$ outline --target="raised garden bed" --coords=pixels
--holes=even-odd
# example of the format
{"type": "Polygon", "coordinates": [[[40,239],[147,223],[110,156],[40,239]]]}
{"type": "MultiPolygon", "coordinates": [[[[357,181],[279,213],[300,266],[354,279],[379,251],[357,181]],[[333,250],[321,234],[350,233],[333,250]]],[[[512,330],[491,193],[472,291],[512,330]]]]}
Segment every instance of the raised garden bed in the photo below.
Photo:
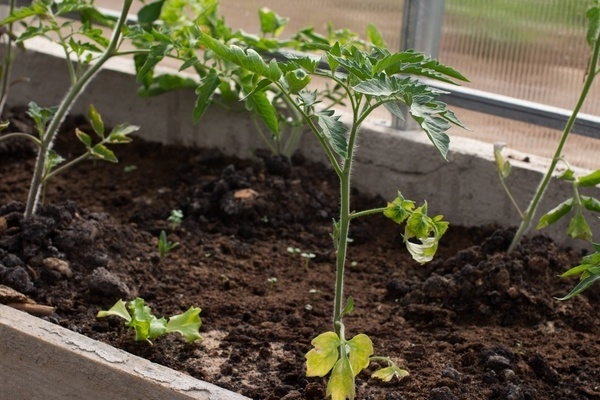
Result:
{"type": "MultiPolygon", "coordinates": [[[[304,356],[314,335],[329,329],[334,256],[328,236],[337,207],[337,183],[329,169],[319,166],[314,143],[307,137],[289,175],[283,176],[264,158],[253,156],[249,150],[257,143],[244,117],[212,109],[197,129],[189,124],[193,95],[182,91],[146,101],[134,98],[135,80],[121,67],[103,71],[79,104],[95,103],[108,124],[125,121],[142,125],[141,136],[148,140],[181,144],[177,146],[138,141],[118,149],[119,165],[84,164],[55,178],[47,191],[47,203],[33,229],[27,230],[14,215],[22,211],[14,201],[24,200],[34,156],[30,148],[14,143],[2,148],[0,160],[0,214],[8,223],[0,239],[3,257],[23,259],[35,247],[46,257],[53,255],[68,260],[71,275],[29,264],[20,266],[34,286],[29,290],[27,278],[12,280],[39,303],[57,308],[50,322],[255,399],[324,399],[324,380],[304,377],[304,356]],[[120,298],[141,295],[159,315],[181,312],[193,304],[202,308],[204,342],[190,345],[175,336],[157,339],[152,346],[136,342],[117,320],[97,320],[94,315],[120,298]],[[161,259],[155,250],[159,231],[169,229],[166,219],[172,209],[183,209],[184,222],[169,237],[181,243],[178,248],[161,259]],[[287,247],[315,254],[308,262],[287,247]]],[[[481,143],[456,139],[447,164],[415,132],[398,134],[385,127],[367,124],[365,134],[379,138],[365,143],[357,161],[355,179],[363,195],[354,195],[355,206],[380,206],[396,183],[412,199],[428,198],[431,208],[451,222],[451,230],[443,240],[436,260],[424,266],[417,265],[401,247],[401,230],[379,217],[354,223],[346,292],[356,297],[356,310],[346,319],[347,330],[367,333],[374,341],[377,353],[393,357],[413,374],[401,381],[380,384],[364,374],[357,378],[358,398],[380,399],[600,399],[600,344],[594,304],[599,303],[598,291],[593,289],[571,302],[558,302],[552,297],[565,294],[573,285],[555,277],[581,258],[580,250],[564,250],[544,236],[525,241],[511,257],[504,254],[512,231],[487,227],[491,224],[511,225],[511,211],[497,184],[491,157],[479,154],[481,143]]],[[[45,78],[14,94],[13,102],[23,103],[46,92],[51,105],[61,93],[52,89],[55,59],[41,52],[18,58],[26,75],[37,77],[36,68],[43,68],[45,78]]],[[[533,189],[529,182],[540,178],[536,168],[520,168],[514,172],[520,201],[533,189]]],[[[74,153],[73,128],[86,122],[72,118],[56,147],[66,155],[74,153]]],[[[15,314],[1,310],[2,332],[29,333],[13,329],[15,314]]],[[[557,185],[545,198],[554,205],[570,188],[557,185]]],[[[10,379],[11,365],[2,364],[2,385],[22,382],[10,379]]],[[[26,340],[6,340],[2,334],[2,346],[28,345],[26,340]]],[[[111,385],[101,396],[120,397],[111,385]]],[[[24,120],[23,114],[16,110],[12,120],[24,120]]],[[[41,327],[30,329],[42,333],[47,325],[40,320],[41,327]]],[[[15,358],[3,357],[3,362],[13,364],[15,358]]]]}

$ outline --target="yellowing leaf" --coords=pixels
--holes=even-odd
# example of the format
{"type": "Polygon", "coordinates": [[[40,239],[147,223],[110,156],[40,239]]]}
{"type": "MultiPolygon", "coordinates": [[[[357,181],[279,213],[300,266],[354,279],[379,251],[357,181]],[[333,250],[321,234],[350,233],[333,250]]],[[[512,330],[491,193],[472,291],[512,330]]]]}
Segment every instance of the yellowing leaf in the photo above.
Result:
{"type": "Polygon", "coordinates": [[[369,358],[374,353],[372,341],[366,334],[358,334],[351,339],[347,344],[350,350],[349,353],[349,360],[354,376],[358,375],[361,371],[369,365],[369,358]]]}
{"type": "Polygon", "coordinates": [[[414,243],[406,239],[405,242],[406,246],[413,259],[421,264],[427,263],[432,260],[434,255],[437,250],[438,244],[438,239],[435,237],[427,237],[429,238],[420,239],[422,243],[414,243]]]}
{"type": "Polygon", "coordinates": [[[201,324],[201,320],[199,316],[201,309],[194,307],[190,307],[185,313],[173,316],[169,318],[169,321],[166,326],[166,332],[178,332],[190,343],[201,338],[199,331],[201,324]]]}
{"type": "Polygon", "coordinates": [[[351,365],[348,358],[340,358],[337,362],[334,367],[329,381],[327,386],[326,395],[331,396],[332,400],[344,400],[348,399],[353,400],[355,397],[355,383],[351,365]]]}
{"type": "Polygon", "coordinates": [[[395,377],[401,379],[409,375],[408,371],[401,369],[394,365],[388,367],[380,369],[372,374],[371,377],[387,382],[391,381],[395,377]]]}
{"type": "Polygon", "coordinates": [[[99,311],[97,315],[98,318],[105,317],[112,315],[114,316],[118,316],[124,319],[128,322],[132,321],[131,320],[131,316],[127,310],[125,302],[122,300],[118,300],[112,308],[106,311],[99,311]]]}
{"type": "Polygon", "coordinates": [[[311,343],[314,347],[306,355],[306,365],[307,369],[306,376],[310,377],[315,376],[323,377],[332,369],[339,357],[339,352],[340,340],[338,336],[335,332],[326,332],[313,339],[311,343]]]}

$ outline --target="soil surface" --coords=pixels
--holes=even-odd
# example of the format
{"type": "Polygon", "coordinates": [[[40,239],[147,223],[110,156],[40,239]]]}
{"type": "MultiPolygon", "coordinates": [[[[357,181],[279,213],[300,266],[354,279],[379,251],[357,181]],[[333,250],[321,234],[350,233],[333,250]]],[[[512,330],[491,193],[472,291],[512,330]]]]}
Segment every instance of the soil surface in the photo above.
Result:
{"type": "MultiPolygon", "coordinates": [[[[120,164],[85,162],[53,179],[47,189],[45,204],[36,217],[24,222],[22,215],[35,155],[28,142],[0,142],[0,282],[30,296],[39,303],[56,307],[55,313],[45,318],[64,327],[255,399],[325,399],[325,379],[304,377],[304,356],[315,336],[331,329],[335,256],[329,234],[338,203],[338,185],[332,171],[294,156],[292,165],[264,154],[252,160],[229,159],[212,150],[192,149],[149,143],[137,138],[132,144],[116,148],[120,164]],[[166,335],[149,343],[136,341],[118,318],[96,319],[96,313],[113,305],[120,298],[128,300],[142,296],[159,317],[186,311],[191,305],[201,307],[203,341],[187,345],[179,335],[166,335]],[[158,236],[163,229],[179,246],[162,258],[157,251],[158,236]],[[167,221],[171,211],[182,209],[184,222],[174,228],[167,221]],[[316,255],[310,260],[287,248],[316,255]]],[[[451,400],[600,399],[600,286],[571,301],[559,302],[553,298],[567,293],[575,282],[561,280],[556,276],[580,260],[582,253],[560,248],[543,235],[527,239],[510,257],[504,253],[514,231],[451,226],[434,261],[423,266],[412,261],[402,244],[401,229],[381,215],[353,221],[345,293],[355,298],[355,311],[344,320],[348,336],[363,332],[372,338],[377,355],[390,356],[412,374],[403,380],[384,383],[368,377],[377,367],[373,365],[357,377],[357,399],[406,399],[451,400]]],[[[79,155],[82,148],[74,139],[74,125],[89,131],[83,119],[71,118],[55,148],[67,160],[79,155]]],[[[386,200],[354,194],[353,210],[383,206],[386,200]]],[[[14,110],[9,117],[18,129],[31,131],[22,112],[14,110]]]]}

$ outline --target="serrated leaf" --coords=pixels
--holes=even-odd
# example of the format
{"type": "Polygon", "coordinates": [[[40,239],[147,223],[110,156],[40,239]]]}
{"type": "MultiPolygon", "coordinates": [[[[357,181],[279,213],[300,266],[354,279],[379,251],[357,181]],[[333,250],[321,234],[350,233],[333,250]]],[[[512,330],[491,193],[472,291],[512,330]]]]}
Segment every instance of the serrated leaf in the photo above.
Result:
{"type": "Polygon", "coordinates": [[[429,236],[432,229],[432,222],[431,218],[427,214],[427,204],[425,203],[424,205],[415,209],[407,219],[406,228],[406,234],[409,238],[414,237],[421,238],[425,238],[429,236]]]}
{"type": "Polygon", "coordinates": [[[137,15],[139,23],[144,24],[149,24],[154,22],[160,18],[160,17],[165,0],[159,0],[152,2],[145,5],[139,10],[137,15]]]}
{"type": "Polygon", "coordinates": [[[123,319],[129,323],[131,320],[131,316],[127,310],[126,303],[122,300],[118,300],[109,310],[103,311],[99,311],[96,316],[99,318],[110,316],[117,316],[123,319]]]}
{"type": "Polygon", "coordinates": [[[326,392],[326,396],[331,396],[332,400],[345,400],[347,399],[354,400],[355,396],[355,384],[354,377],[350,363],[348,358],[340,358],[333,368],[332,373],[327,386],[326,392]]]}
{"type": "Polygon", "coordinates": [[[114,154],[115,153],[102,144],[96,144],[95,146],[91,148],[91,155],[101,160],[116,163],[118,162],[118,160],[114,154]]]}
{"type": "Polygon", "coordinates": [[[31,38],[44,35],[49,32],[54,30],[54,28],[49,26],[35,26],[31,25],[26,27],[24,31],[20,33],[15,42],[17,45],[31,38]]]}
{"type": "Polygon", "coordinates": [[[398,224],[402,224],[409,216],[414,208],[414,202],[409,200],[405,199],[399,191],[397,198],[390,203],[389,202],[384,213],[385,216],[393,221],[398,224]]]}
{"type": "Polygon", "coordinates": [[[5,25],[31,17],[35,16],[48,15],[49,11],[46,5],[41,1],[34,1],[30,6],[26,7],[21,7],[16,9],[7,17],[0,21],[0,25],[5,25]]]}
{"type": "Polygon", "coordinates": [[[277,111],[275,107],[264,92],[257,92],[246,98],[246,107],[257,114],[272,133],[275,136],[279,135],[279,123],[277,111]]]}
{"type": "Polygon", "coordinates": [[[400,94],[406,87],[407,80],[402,80],[396,77],[389,77],[384,74],[379,74],[377,77],[364,80],[352,87],[354,91],[368,95],[380,97],[388,97],[400,94]]]}
{"type": "Polygon", "coordinates": [[[199,333],[199,329],[201,326],[201,320],[199,316],[201,309],[194,307],[190,307],[185,313],[173,316],[169,318],[169,321],[166,326],[166,332],[178,332],[183,336],[188,343],[190,343],[201,338],[199,333]]]}
{"type": "Polygon", "coordinates": [[[598,170],[586,175],[578,178],[578,185],[587,187],[591,186],[595,186],[599,184],[600,184],[600,170],[598,170]]]}
{"type": "Polygon", "coordinates": [[[282,77],[282,72],[277,65],[274,59],[267,65],[260,55],[255,51],[249,48],[246,52],[235,44],[229,47],[222,43],[205,34],[202,34],[201,39],[204,44],[220,57],[246,69],[251,72],[255,73],[272,81],[277,81],[282,77]]]}
{"type": "Polygon", "coordinates": [[[387,367],[383,368],[373,373],[371,376],[373,378],[379,379],[383,381],[388,382],[395,378],[401,379],[409,375],[408,371],[401,369],[394,365],[387,367]]]}
{"type": "Polygon", "coordinates": [[[316,115],[318,124],[322,130],[323,135],[327,138],[329,143],[336,154],[343,158],[347,157],[348,146],[346,132],[347,134],[348,129],[339,119],[340,115],[334,115],[334,110],[323,110],[314,114],[316,115]]]}
{"type": "Polygon", "coordinates": [[[207,75],[201,81],[195,92],[197,97],[193,112],[193,120],[195,124],[198,123],[210,105],[211,104],[214,93],[221,83],[218,73],[215,69],[210,69],[207,75]]]}
{"type": "Polygon", "coordinates": [[[536,229],[541,229],[556,222],[571,211],[573,207],[573,199],[571,198],[563,202],[558,205],[547,213],[542,216],[539,221],[536,229]]]}
{"type": "Polygon", "coordinates": [[[285,76],[289,92],[295,94],[302,90],[310,83],[311,79],[310,75],[307,74],[303,69],[297,69],[293,71],[287,72],[285,76]]]}
{"type": "Polygon", "coordinates": [[[358,334],[346,343],[349,349],[349,360],[354,377],[357,375],[370,364],[370,357],[374,353],[372,341],[366,334],[358,334]]]}
{"type": "Polygon", "coordinates": [[[94,131],[99,137],[103,139],[105,130],[104,124],[101,116],[93,105],[90,105],[88,109],[88,114],[92,127],[94,131]]]}
{"type": "Polygon", "coordinates": [[[315,376],[322,377],[328,374],[334,366],[339,357],[339,352],[340,340],[338,336],[335,332],[326,332],[319,335],[311,341],[313,348],[306,355],[306,365],[307,369],[306,374],[307,377],[313,377],[315,376]]]}
{"type": "Polygon", "coordinates": [[[577,213],[571,220],[568,226],[567,230],[567,234],[572,237],[575,238],[590,241],[592,238],[592,231],[584,217],[581,213],[577,213]]]}
{"type": "Polygon", "coordinates": [[[384,107],[394,116],[398,118],[399,120],[404,121],[405,119],[404,114],[403,114],[401,109],[397,102],[386,102],[385,104],[384,102],[384,107]]]}
{"type": "Polygon", "coordinates": [[[389,52],[383,57],[378,60],[373,69],[375,74],[385,71],[388,76],[399,74],[409,74],[426,77],[448,83],[454,84],[451,78],[467,82],[467,78],[453,68],[439,63],[438,61],[418,52],[412,50],[408,50],[403,52],[390,54],[389,52]]]}
{"type": "Polygon", "coordinates": [[[444,159],[447,159],[447,152],[448,154],[450,140],[448,136],[445,132],[450,128],[450,123],[445,119],[435,115],[439,113],[438,106],[444,103],[438,102],[428,102],[420,105],[418,102],[412,102],[410,105],[409,111],[414,120],[418,123],[425,132],[436,149],[437,149],[444,159]]]}
{"type": "Polygon", "coordinates": [[[92,140],[90,136],[78,128],[76,128],[75,132],[78,139],[83,143],[86,148],[90,148],[92,144],[92,140]]]}

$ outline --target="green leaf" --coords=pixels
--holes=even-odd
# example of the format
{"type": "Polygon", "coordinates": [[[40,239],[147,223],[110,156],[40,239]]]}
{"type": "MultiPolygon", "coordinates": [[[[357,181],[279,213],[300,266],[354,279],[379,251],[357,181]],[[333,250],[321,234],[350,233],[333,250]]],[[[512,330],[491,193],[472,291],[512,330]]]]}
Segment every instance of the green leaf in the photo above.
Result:
{"type": "Polygon", "coordinates": [[[571,198],[561,203],[547,213],[542,216],[539,221],[537,225],[536,229],[541,229],[556,222],[571,211],[573,207],[573,199],[571,198]]]}
{"type": "Polygon", "coordinates": [[[385,42],[381,33],[376,26],[372,24],[368,24],[367,27],[367,39],[373,44],[379,47],[386,47],[386,46],[385,42]]]}
{"type": "Polygon", "coordinates": [[[579,185],[584,187],[593,186],[600,184],[600,170],[597,170],[587,175],[580,177],[579,176],[578,183],[579,185]]]}
{"type": "Polygon", "coordinates": [[[4,121],[0,121],[0,131],[2,131],[8,128],[10,124],[10,121],[8,120],[4,121]]]}
{"type": "Polygon", "coordinates": [[[427,202],[424,205],[415,209],[407,219],[406,232],[409,237],[426,238],[429,236],[432,229],[432,222],[431,218],[427,216],[427,202]]]}
{"type": "Polygon", "coordinates": [[[352,87],[354,91],[368,95],[380,97],[387,97],[401,94],[410,82],[405,79],[402,80],[396,77],[389,77],[384,74],[381,74],[374,78],[366,79],[352,87]]]}
{"type": "Polygon", "coordinates": [[[90,148],[92,144],[92,140],[90,136],[78,128],[76,128],[75,132],[78,139],[84,144],[86,148],[90,148]]]}
{"type": "Polygon", "coordinates": [[[138,11],[137,18],[138,16],[138,22],[142,24],[149,24],[154,22],[159,19],[165,0],[158,0],[145,5],[138,11]]]}
{"type": "Polygon", "coordinates": [[[600,6],[596,5],[588,9],[586,13],[586,16],[588,20],[588,28],[586,38],[589,45],[593,47],[597,40],[599,40],[600,34],[600,6]]]}
{"type": "Polygon", "coordinates": [[[385,216],[393,221],[398,224],[402,224],[409,216],[414,208],[414,202],[409,200],[405,199],[399,191],[397,198],[390,203],[389,202],[384,213],[385,216]]]}
{"type": "Polygon", "coordinates": [[[575,173],[574,171],[570,169],[566,169],[564,172],[557,177],[558,179],[566,181],[571,181],[569,182],[575,181],[575,173]]]}
{"type": "Polygon", "coordinates": [[[272,34],[277,37],[281,32],[287,23],[289,19],[287,18],[281,17],[273,11],[266,7],[262,7],[259,11],[259,15],[261,30],[263,34],[272,34]]]}
{"type": "Polygon", "coordinates": [[[201,81],[195,92],[198,97],[197,97],[193,112],[193,120],[195,124],[197,124],[208,108],[212,101],[212,98],[215,91],[221,83],[221,81],[216,70],[211,68],[206,76],[201,81]]]}
{"type": "Polygon", "coordinates": [[[288,88],[291,93],[296,94],[303,89],[310,83],[311,79],[310,75],[309,75],[302,69],[297,69],[293,71],[287,72],[285,76],[288,88]]]}
{"type": "MultiPolygon", "coordinates": [[[[152,321],[157,319],[151,313],[151,309],[147,306],[144,305],[144,300],[140,298],[137,298],[130,302],[129,303],[129,309],[132,315],[132,318],[128,326],[134,328],[136,335],[136,340],[141,341],[148,340],[150,336],[150,326],[152,321]]],[[[154,328],[154,332],[156,332],[156,325],[154,328]]]]}
{"type": "Polygon", "coordinates": [[[587,210],[594,212],[600,212],[600,201],[595,198],[587,196],[580,196],[581,200],[582,203],[587,210]]]}
{"type": "Polygon", "coordinates": [[[132,319],[131,316],[127,310],[125,302],[122,300],[118,300],[109,310],[105,311],[99,311],[97,315],[98,318],[110,316],[117,316],[122,318],[129,323],[132,319]]]}
{"type": "Polygon", "coordinates": [[[347,134],[348,129],[339,119],[340,115],[334,115],[334,110],[323,110],[315,113],[318,124],[322,130],[323,135],[327,138],[335,153],[343,158],[347,157],[348,146],[346,132],[347,134]]]}
{"type": "Polygon", "coordinates": [[[358,334],[346,343],[349,349],[349,359],[352,371],[354,376],[358,375],[363,369],[367,368],[370,362],[370,356],[374,353],[372,341],[366,334],[358,334]]]}
{"type": "Polygon", "coordinates": [[[49,32],[54,30],[54,28],[50,26],[35,26],[31,25],[26,27],[26,29],[22,33],[21,32],[14,43],[19,44],[31,38],[44,35],[49,32]]]}
{"type": "Polygon", "coordinates": [[[101,160],[110,162],[115,163],[119,162],[118,161],[113,151],[112,151],[102,144],[96,144],[95,146],[91,148],[91,155],[101,160]]]}
{"type": "Polygon", "coordinates": [[[385,382],[388,382],[395,378],[401,379],[409,375],[408,371],[401,369],[395,365],[392,365],[381,369],[373,373],[371,376],[373,378],[379,379],[385,382]]]}
{"type": "Polygon", "coordinates": [[[340,358],[333,368],[331,376],[326,389],[326,396],[331,396],[332,400],[345,400],[347,399],[354,400],[355,396],[355,383],[351,365],[348,358],[340,358]]]}
{"type": "Polygon", "coordinates": [[[169,321],[166,326],[166,330],[168,333],[173,332],[178,332],[190,343],[201,338],[199,331],[201,324],[201,320],[199,316],[201,310],[200,308],[190,307],[185,313],[173,316],[169,318],[169,321]]]}
{"type": "Polygon", "coordinates": [[[349,314],[353,311],[354,307],[354,301],[352,296],[350,296],[347,301],[346,305],[342,311],[340,315],[340,320],[345,316],[349,314]]]}
{"type": "Polygon", "coordinates": [[[26,7],[21,7],[16,9],[7,17],[1,21],[0,20],[0,25],[5,25],[31,17],[35,16],[48,15],[50,11],[49,8],[51,4],[47,2],[41,1],[34,1],[30,6],[26,7]]]}
{"type": "Polygon", "coordinates": [[[174,90],[187,88],[188,89],[197,88],[198,84],[195,80],[178,75],[170,74],[164,74],[155,77],[151,77],[144,85],[138,89],[138,95],[145,97],[156,96],[174,90]]]}
{"type": "Polygon", "coordinates": [[[384,107],[394,116],[398,118],[399,120],[404,121],[405,119],[404,115],[402,111],[397,102],[386,102],[385,104],[384,102],[384,107]]]}
{"type": "Polygon", "coordinates": [[[450,140],[448,136],[445,132],[450,128],[450,124],[447,120],[435,115],[440,112],[438,106],[444,103],[439,102],[434,102],[420,103],[415,101],[410,104],[409,112],[413,118],[421,127],[425,132],[434,146],[440,153],[444,159],[447,159],[447,153],[449,149],[450,140]]]}
{"type": "Polygon", "coordinates": [[[468,79],[454,69],[445,65],[441,64],[436,60],[425,55],[411,50],[391,54],[385,50],[384,56],[378,60],[373,69],[375,74],[385,71],[388,76],[399,74],[409,74],[418,76],[422,76],[448,83],[454,83],[450,78],[456,79],[462,81],[468,81],[468,79]]]}
{"type": "Polygon", "coordinates": [[[246,69],[251,72],[255,73],[272,81],[277,81],[282,77],[282,72],[274,59],[267,65],[261,57],[256,51],[249,49],[245,52],[240,47],[233,45],[229,47],[205,34],[202,34],[201,39],[204,44],[220,57],[246,69]]]}
{"type": "Polygon", "coordinates": [[[131,138],[127,137],[130,134],[136,131],[141,127],[133,125],[127,123],[123,123],[117,125],[113,128],[108,136],[108,142],[115,144],[127,143],[131,142],[131,138]]]}
{"type": "Polygon", "coordinates": [[[574,288],[565,296],[561,298],[556,299],[561,301],[570,299],[586,290],[588,288],[594,283],[600,279],[600,274],[592,274],[581,280],[578,285],[574,288]]]}
{"type": "Polygon", "coordinates": [[[590,241],[592,238],[592,234],[591,229],[586,221],[584,216],[580,213],[577,213],[571,220],[568,226],[567,230],[567,234],[572,237],[575,238],[590,241]]]}
{"type": "Polygon", "coordinates": [[[279,134],[279,122],[276,109],[275,107],[264,92],[256,92],[248,97],[246,100],[246,107],[251,111],[255,112],[261,119],[272,133],[276,136],[279,134]]]}
{"type": "Polygon", "coordinates": [[[154,339],[161,336],[167,332],[166,326],[167,322],[164,317],[159,319],[152,315],[149,321],[148,330],[148,335],[147,339],[154,339]]]}
{"type": "Polygon", "coordinates": [[[306,355],[306,365],[307,369],[306,374],[307,377],[312,377],[316,376],[321,377],[325,376],[334,366],[339,357],[339,351],[338,349],[341,343],[338,335],[334,332],[326,332],[319,335],[311,341],[313,348],[306,355]]]}
{"type": "Polygon", "coordinates": [[[94,131],[99,137],[103,139],[105,130],[104,124],[102,119],[100,115],[94,106],[90,105],[88,109],[88,115],[90,119],[90,122],[94,131]]]}

